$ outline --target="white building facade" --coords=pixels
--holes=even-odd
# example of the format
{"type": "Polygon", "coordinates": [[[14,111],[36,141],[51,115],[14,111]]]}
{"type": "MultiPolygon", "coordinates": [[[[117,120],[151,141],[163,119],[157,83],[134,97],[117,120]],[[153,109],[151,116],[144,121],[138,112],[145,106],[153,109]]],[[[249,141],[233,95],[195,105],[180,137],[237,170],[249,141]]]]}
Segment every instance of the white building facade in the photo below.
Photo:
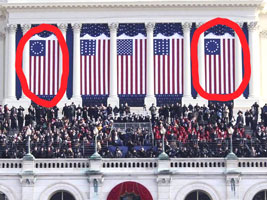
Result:
{"type": "Polygon", "coordinates": [[[243,158],[236,160],[229,160],[222,158],[215,158],[207,159],[203,158],[201,159],[172,159],[168,160],[148,159],[104,159],[100,160],[80,159],[38,159],[34,160],[20,159],[15,159],[1,160],[0,165],[1,169],[0,174],[0,192],[5,194],[9,200],[50,200],[53,195],[60,191],[65,191],[69,193],[77,200],[102,199],[100,200],[108,199],[114,188],[119,185],[126,182],[132,182],[142,185],[150,194],[152,199],[165,200],[184,200],[191,193],[195,191],[200,191],[206,194],[212,200],[253,200],[257,194],[267,189],[266,176],[265,178],[267,162],[266,159],[247,159],[243,158]]]}
{"type": "MultiPolygon", "coordinates": [[[[22,92],[15,75],[15,67],[16,47],[20,39],[30,28],[43,23],[55,25],[60,29],[63,35],[69,42],[70,64],[72,68],[69,79],[67,93],[59,103],[60,106],[69,101],[82,102],[81,95],[88,96],[105,96],[108,104],[118,105],[120,95],[140,95],[144,98],[144,103],[148,106],[157,101],[156,95],[180,95],[183,103],[207,103],[207,101],[199,96],[192,85],[190,51],[191,39],[195,29],[212,19],[219,17],[229,19],[239,24],[246,34],[250,49],[251,59],[251,76],[247,91],[234,101],[238,107],[247,107],[257,100],[260,104],[264,104],[267,98],[265,72],[266,55],[264,56],[266,45],[266,35],[267,25],[265,3],[261,0],[250,1],[246,0],[224,1],[158,1],[78,1],[73,2],[66,0],[49,1],[11,0],[2,0],[0,6],[1,35],[0,40],[0,72],[1,76],[0,103],[12,105],[27,105],[31,102],[22,92]],[[108,49],[106,56],[107,64],[98,65],[99,69],[95,68],[90,71],[83,67],[85,62],[82,58],[81,41],[87,32],[91,38],[90,32],[90,24],[100,24],[104,26],[102,35],[106,34],[108,49]],[[119,40],[127,39],[130,28],[123,32],[124,25],[137,24],[138,31],[134,30],[135,36],[130,34],[133,39],[141,39],[136,36],[143,34],[145,41],[142,51],[144,59],[138,58],[134,63],[142,62],[140,70],[136,68],[120,68],[119,40]],[[179,57],[177,61],[167,61],[171,63],[169,72],[157,65],[156,54],[155,39],[170,39],[176,36],[181,38],[180,54],[172,57],[179,57]],[[180,27],[172,35],[161,31],[158,24],[175,24],[180,27]],[[181,62],[181,68],[174,68],[175,62],[181,62]],[[96,77],[89,73],[96,73],[96,77]]],[[[210,70],[206,63],[206,54],[204,48],[204,38],[216,36],[216,29],[211,36],[206,33],[201,35],[198,45],[198,54],[200,83],[204,90],[216,94],[230,94],[238,88],[243,78],[243,69],[242,49],[237,34],[232,33],[233,45],[231,52],[233,56],[227,65],[225,73],[217,67],[217,72],[210,70]],[[218,73],[224,73],[224,81],[218,73]],[[224,92],[218,88],[222,86],[226,88],[224,92]]],[[[58,81],[54,91],[46,91],[45,86],[45,71],[42,72],[43,68],[39,68],[39,72],[31,72],[30,66],[33,65],[28,50],[31,45],[30,41],[24,46],[23,61],[23,70],[28,81],[29,88],[36,87],[32,92],[38,95],[55,95],[58,89],[62,71],[62,54],[58,49],[56,75],[51,75],[51,80],[58,81]],[[32,73],[37,73],[36,77],[32,78],[32,73]],[[39,81],[30,83],[33,79],[39,81]]],[[[229,35],[225,30],[224,35],[229,35]]],[[[99,62],[104,62],[102,57],[99,62]]],[[[171,41],[168,45],[171,49],[171,41]]]]}
{"type": "MultiPolygon", "coordinates": [[[[70,102],[82,103],[82,94],[107,96],[107,102],[114,106],[119,104],[119,95],[143,95],[145,105],[149,106],[157,101],[156,95],[175,95],[178,90],[175,85],[164,88],[168,91],[170,87],[171,92],[165,92],[161,85],[155,86],[161,74],[155,67],[155,54],[154,39],[167,39],[154,33],[155,27],[159,24],[179,23],[183,33],[169,36],[178,41],[182,40],[181,69],[179,82],[177,77],[170,78],[173,82],[177,81],[181,87],[182,103],[208,103],[201,96],[192,94],[190,47],[192,35],[192,27],[196,28],[207,21],[218,17],[227,18],[237,23],[245,30],[250,49],[251,59],[251,77],[248,92],[234,101],[238,107],[246,107],[257,101],[262,105],[267,101],[266,79],[267,47],[267,11],[264,1],[260,0],[196,0],[150,1],[142,0],[138,1],[124,0],[117,1],[111,0],[81,0],[77,1],[65,0],[0,0],[0,104],[19,105],[27,106],[31,101],[22,93],[18,94],[17,81],[15,75],[15,68],[16,46],[22,36],[33,26],[43,23],[57,25],[68,42],[72,68],[70,75],[71,79],[68,85],[68,93],[64,96],[59,105],[70,102]],[[107,55],[109,73],[100,67],[97,75],[105,74],[106,79],[100,78],[100,83],[94,88],[88,82],[84,85],[80,82],[87,80],[83,75],[86,69],[81,67],[84,63],[81,53],[81,39],[88,40],[89,36],[80,35],[85,24],[104,24],[108,31],[107,37],[109,48],[107,55]],[[145,59],[141,66],[147,66],[143,72],[136,70],[133,76],[129,73],[129,77],[138,77],[135,81],[135,87],[131,85],[134,79],[123,78],[118,63],[119,58],[117,46],[118,40],[129,39],[125,32],[120,33],[120,24],[142,24],[134,39],[138,40],[145,35],[145,59]],[[118,80],[129,83],[127,87],[123,84],[119,85],[118,80]],[[80,88],[85,85],[94,89],[92,93],[89,89],[80,88]],[[137,35],[141,32],[143,36],[137,35]]],[[[191,192],[200,191],[204,193],[212,200],[253,200],[256,194],[267,189],[266,175],[267,171],[267,159],[246,159],[228,160],[223,158],[199,159],[179,159],[161,160],[156,159],[102,159],[98,160],[82,159],[0,159],[0,194],[4,193],[9,200],[50,200],[53,195],[59,191],[69,192],[76,200],[107,199],[115,186],[130,181],[144,186],[154,199],[163,200],[184,200],[191,192]]],[[[237,89],[242,79],[242,59],[241,46],[235,35],[231,35],[234,40],[234,56],[233,62],[231,87],[237,89]]],[[[206,34],[200,37],[198,53],[200,82],[203,87],[207,86],[207,77],[205,80],[205,54],[204,47],[206,34]]],[[[23,69],[27,79],[30,80],[30,41],[24,47],[29,50],[23,52],[23,69]]],[[[62,72],[62,62],[58,59],[57,69],[58,81],[62,72]]],[[[166,75],[162,85],[169,81],[166,75]]],[[[32,87],[37,88],[37,84],[31,83],[32,87]]],[[[42,84],[38,90],[44,91],[42,84]]],[[[213,94],[216,87],[211,86],[213,94]]],[[[62,57],[58,50],[58,58],[62,57]]],[[[103,37],[98,35],[93,37],[103,37]]],[[[42,95],[47,95],[45,91],[42,95]]]]}

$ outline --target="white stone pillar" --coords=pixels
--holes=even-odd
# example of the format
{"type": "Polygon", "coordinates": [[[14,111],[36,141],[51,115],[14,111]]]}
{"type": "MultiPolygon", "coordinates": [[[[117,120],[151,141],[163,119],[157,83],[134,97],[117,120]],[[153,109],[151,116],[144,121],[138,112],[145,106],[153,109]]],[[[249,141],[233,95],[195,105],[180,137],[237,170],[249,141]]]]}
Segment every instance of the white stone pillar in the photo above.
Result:
{"type": "MultiPolygon", "coordinates": [[[[242,54],[242,48],[240,40],[237,34],[235,32],[235,90],[237,90],[241,83],[243,79],[243,75],[242,54]]],[[[240,108],[242,107],[251,106],[246,104],[248,104],[248,101],[245,99],[243,94],[241,94],[241,96],[234,100],[234,102],[235,106],[240,108]]],[[[241,23],[238,23],[241,29],[242,29],[243,25],[243,22],[239,22],[241,23]]]]}
{"type": "Polygon", "coordinates": [[[118,80],[117,73],[117,35],[118,23],[111,23],[110,25],[109,23],[110,35],[110,74],[109,81],[110,79],[109,85],[110,89],[109,96],[107,100],[107,104],[109,105],[109,104],[113,107],[117,106],[118,108],[119,106],[118,90],[117,85],[118,80]]]}
{"type": "MultiPolygon", "coordinates": [[[[204,37],[204,33],[202,33],[199,38],[198,45],[198,59],[199,77],[199,82],[204,91],[205,89],[205,54],[204,37]]],[[[208,104],[208,100],[205,99],[198,94],[197,97],[198,103],[201,105],[206,104],[206,105],[208,104]]],[[[197,24],[197,28],[199,28],[203,23],[201,22],[197,24]]]]}
{"type": "Polygon", "coordinates": [[[259,101],[260,91],[260,73],[259,54],[259,34],[258,27],[259,29],[257,22],[251,22],[248,24],[249,36],[249,42],[251,61],[251,77],[249,85],[249,99],[251,99],[258,102],[259,101]]]}
{"type": "Polygon", "coordinates": [[[158,200],[168,200],[172,198],[170,198],[171,196],[171,186],[172,178],[170,174],[158,174],[157,179],[158,190],[157,197],[158,200]]]}
{"type": "Polygon", "coordinates": [[[71,100],[73,102],[78,105],[78,104],[82,104],[82,101],[80,89],[80,78],[81,80],[80,73],[80,32],[82,24],[76,23],[72,25],[73,31],[73,94],[71,100]]]}
{"type": "Polygon", "coordinates": [[[154,55],[154,51],[153,34],[155,23],[152,23],[150,22],[146,24],[147,40],[147,61],[146,78],[147,86],[146,84],[147,92],[145,99],[145,104],[148,109],[152,106],[152,104],[156,105],[156,100],[154,88],[154,58],[153,60],[154,55]]]}
{"type": "MultiPolygon", "coordinates": [[[[63,70],[63,62],[62,58],[63,60],[62,51],[60,47],[59,58],[59,82],[61,85],[61,78],[63,70]]],[[[62,23],[57,25],[59,26],[58,27],[62,33],[63,36],[66,42],[66,34],[68,26],[68,24],[62,23]]],[[[66,104],[64,103],[68,103],[67,93],[67,89],[66,92],[65,92],[63,97],[58,104],[59,107],[62,107],[66,104]]]]}
{"type": "Polygon", "coordinates": [[[34,157],[28,156],[27,155],[23,157],[22,164],[22,171],[20,174],[21,189],[21,193],[22,195],[21,200],[31,200],[36,199],[34,192],[35,184],[36,180],[35,167],[35,161],[34,157]]]}
{"type": "MultiPolygon", "coordinates": [[[[235,32],[235,89],[237,90],[242,81],[243,77],[242,62],[242,49],[241,45],[240,40],[237,34],[235,32]]],[[[239,25],[242,29],[243,24],[244,23],[239,23],[239,25]]],[[[243,97],[243,94],[240,96],[243,97]]]]}
{"type": "MultiPolygon", "coordinates": [[[[29,85],[29,54],[30,50],[29,45],[29,40],[28,40],[24,47],[23,52],[23,63],[22,65],[24,74],[29,85]]],[[[27,97],[25,95],[23,91],[22,90],[22,95],[20,100],[19,101],[22,106],[27,107],[31,104],[31,100],[27,97]]],[[[30,24],[23,24],[22,26],[21,24],[23,35],[24,35],[30,30],[31,26],[30,24]]]]}
{"type": "Polygon", "coordinates": [[[181,26],[183,26],[184,42],[184,67],[183,65],[184,71],[184,75],[183,73],[184,79],[184,87],[183,96],[182,100],[183,104],[187,104],[192,103],[193,97],[192,99],[191,88],[191,53],[190,48],[191,50],[190,43],[190,32],[192,25],[192,23],[190,22],[186,22],[181,26]]]}
{"type": "Polygon", "coordinates": [[[0,103],[1,105],[4,97],[4,76],[5,78],[4,73],[4,68],[5,58],[4,60],[5,56],[5,34],[4,32],[0,32],[0,58],[3,58],[1,59],[0,60],[0,103]]]}
{"type": "Polygon", "coordinates": [[[260,34],[261,40],[260,45],[261,45],[260,49],[261,55],[260,53],[261,63],[261,78],[260,76],[261,82],[261,87],[260,85],[261,91],[260,95],[261,97],[260,102],[260,106],[264,106],[267,101],[267,92],[266,88],[267,82],[266,76],[267,72],[267,67],[265,66],[267,62],[267,58],[266,54],[267,50],[267,30],[262,30],[260,34]]]}
{"type": "Polygon", "coordinates": [[[237,200],[241,199],[239,197],[240,189],[239,191],[239,186],[240,178],[238,173],[234,174],[232,174],[226,175],[226,183],[227,193],[226,191],[227,196],[227,200],[237,200]]]}
{"type": "Polygon", "coordinates": [[[8,59],[6,63],[6,67],[5,72],[6,70],[5,77],[5,95],[4,104],[8,104],[10,106],[9,107],[14,105],[15,107],[18,102],[16,98],[16,86],[15,65],[16,45],[16,33],[17,25],[15,24],[9,24],[8,26],[7,24],[8,38],[8,44],[7,42],[8,48],[8,52],[7,57],[8,59]]]}

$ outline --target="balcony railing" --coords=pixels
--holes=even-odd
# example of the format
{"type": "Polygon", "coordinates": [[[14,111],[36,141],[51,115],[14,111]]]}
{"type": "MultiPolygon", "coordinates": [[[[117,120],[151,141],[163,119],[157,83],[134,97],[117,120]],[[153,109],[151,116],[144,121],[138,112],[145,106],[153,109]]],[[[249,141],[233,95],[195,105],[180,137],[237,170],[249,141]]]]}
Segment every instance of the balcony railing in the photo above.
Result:
{"type": "Polygon", "coordinates": [[[123,158],[119,159],[113,158],[109,159],[93,160],[82,158],[76,159],[35,159],[32,161],[20,159],[0,159],[0,174],[12,174],[16,175],[23,172],[25,165],[28,171],[30,162],[32,165],[32,171],[36,173],[62,173],[66,172],[83,173],[87,171],[98,171],[104,173],[143,173],[154,174],[159,172],[162,170],[167,170],[174,173],[178,172],[181,173],[220,173],[225,173],[229,167],[232,169],[234,165],[235,170],[241,173],[252,173],[256,172],[263,173],[267,173],[267,158],[240,158],[237,160],[233,160],[229,161],[224,158],[173,158],[169,160],[160,160],[156,158],[123,158]],[[228,162],[235,163],[229,166],[228,162]]]}

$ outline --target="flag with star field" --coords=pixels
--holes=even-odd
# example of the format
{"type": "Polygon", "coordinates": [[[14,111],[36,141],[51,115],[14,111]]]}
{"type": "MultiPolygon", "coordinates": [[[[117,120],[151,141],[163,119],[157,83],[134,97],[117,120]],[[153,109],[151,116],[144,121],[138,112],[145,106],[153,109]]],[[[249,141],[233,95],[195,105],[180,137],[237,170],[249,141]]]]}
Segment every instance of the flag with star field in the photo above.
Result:
{"type": "Polygon", "coordinates": [[[235,92],[235,42],[234,35],[233,31],[229,30],[228,29],[228,33],[223,26],[217,27],[212,30],[213,32],[208,33],[205,38],[204,43],[205,47],[205,87],[203,88],[207,93],[216,94],[227,94],[235,92]]]}
{"type": "Polygon", "coordinates": [[[48,35],[43,35],[47,37],[44,38],[42,34],[40,35],[36,35],[31,38],[29,42],[30,53],[29,64],[30,68],[29,69],[29,78],[28,82],[30,91],[37,95],[56,95],[59,89],[60,84],[59,55],[60,49],[58,41],[55,35],[52,34],[48,35]]]}
{"type": "Polygon", "coordinates": [[[155,94],[161,94],[159,95],[170,94],[183,94],[183,73],[184,65],[183,60],[184,44],[183,33],[182,29],[181,24],[177,23],[161,23],[156,24],[154,34],[154,82],[155,94]]]}
{"type": "Polygon", "coordinates": [[[84,24],[81,31],[80,50],[80,65],[81,71],[80,77],[81,77],[80,81],[81,87],[81,95],[105,95],[109,94],[109,76],[110,70],[109,72],[110,66],[110,47],[109,30],[107,24],[84,24]]]}
{"type": "Polygon", "coordinates": [[[146,50],[147,44],[146,37],[146,33],[144,24],[120,24],[118,29],[117,52],[117,58],[118,80],[118,94],[127,95],[139,95],[146,94],[146,50]]]}

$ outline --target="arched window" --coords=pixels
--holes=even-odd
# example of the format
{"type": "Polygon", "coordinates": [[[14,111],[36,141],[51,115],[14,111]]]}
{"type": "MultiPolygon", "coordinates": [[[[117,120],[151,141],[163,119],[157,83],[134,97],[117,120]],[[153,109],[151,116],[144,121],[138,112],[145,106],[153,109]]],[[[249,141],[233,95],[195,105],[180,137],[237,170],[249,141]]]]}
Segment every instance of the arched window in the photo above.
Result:
{"type": "Polygon", "coordinates": [[[253,200],[267,200],[267,190],[263,190],[259,192],[253,197],[253,200]]]}
{"type": "Polygon", "coordinates": [[[203,191],[199,190],[196,190],[190,193],[186,196],[185,200],[212,200],[209,196],[208,194],[203,191]]]}
{"type": "Polygon", "coordinates": [[[51,200],[75,200],[75,199],[72,194],[68,193],[70,192],[63,191],[59,191],[55,193],[50,199],[51,200]]]}
{"type": "Polygon", "coordinates": [[[1,191],[0,193],[0,200],[8,200],[7,196],[3,193],[1,191]]]}

